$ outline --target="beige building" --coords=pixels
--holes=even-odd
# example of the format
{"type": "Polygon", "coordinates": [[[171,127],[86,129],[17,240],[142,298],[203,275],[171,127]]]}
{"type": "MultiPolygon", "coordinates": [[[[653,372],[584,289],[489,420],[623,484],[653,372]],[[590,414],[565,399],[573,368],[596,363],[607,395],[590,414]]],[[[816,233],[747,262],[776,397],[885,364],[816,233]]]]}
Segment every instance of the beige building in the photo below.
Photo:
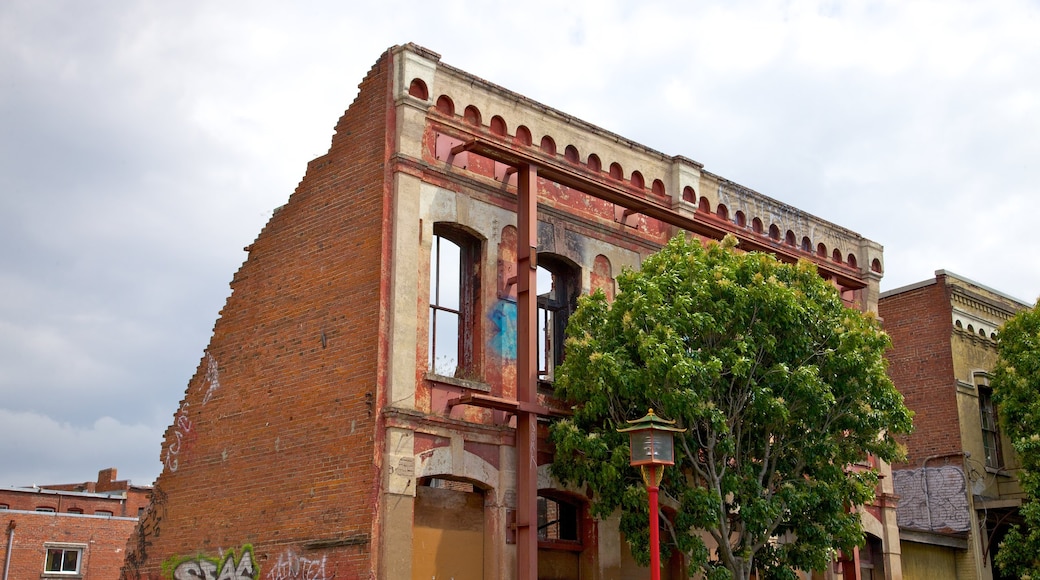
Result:
{"type": "Polygon", "coordinates": [[[1010,445],[1002,433],[988,380],[997,358],[996,339],[1002,324],[1029,304],[942,269],[935,278],[883,293],[879,302],[880,313],[894,346],[889,355],[890,373],[910,409],[915,412],[915,432],[904,439],[908,450],[907,462],[893,466],[894,490],[900,498],[898,512],[904,578],[911,580],[927,578],[988,580],[1001,577],[993,565],[994,554],[1009,525],[1017,521],[1023,493],[1017,480],[1020,466],[1010,445]]]}

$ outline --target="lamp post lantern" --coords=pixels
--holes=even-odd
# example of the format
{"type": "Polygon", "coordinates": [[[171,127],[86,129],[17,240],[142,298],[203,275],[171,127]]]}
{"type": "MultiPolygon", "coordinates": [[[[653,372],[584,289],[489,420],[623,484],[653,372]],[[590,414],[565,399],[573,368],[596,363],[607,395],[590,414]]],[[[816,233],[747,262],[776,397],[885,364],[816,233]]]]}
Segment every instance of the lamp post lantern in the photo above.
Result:
{"type": "Polygon", "coordinates": [[[658,490],[663,477],[664,466],[674,465],[674,433],[681,433],[687,430],[674,427],[675,422],[658,417],[651,408],[647,415],[639,419],[627,421],[631,426],[617,431],[630,434],[630,465],[640,468],[641,474],[648,491],[649,503],[650,562],[651,580],[660,580],[660,572],[659,521],[658,516],[658,490]]]}

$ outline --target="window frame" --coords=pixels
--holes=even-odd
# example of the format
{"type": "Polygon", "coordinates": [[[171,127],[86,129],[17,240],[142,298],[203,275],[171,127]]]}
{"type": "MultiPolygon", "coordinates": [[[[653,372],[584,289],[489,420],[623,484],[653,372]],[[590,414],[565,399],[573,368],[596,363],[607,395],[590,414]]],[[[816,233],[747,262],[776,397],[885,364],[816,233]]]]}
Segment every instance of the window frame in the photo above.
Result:
{"type": "Polygon", "coordinates": [[[45,555],[44,553],[43,577],[78,577],[83,575],[83,561],[87,546],[83,544],[59,543],[48,542],[44,544],[45,555]],[[71,552],[76,554],[74,570],[68,570],[64,569],[66,566],[67,554],[71,552]],[[50,569],[53,563],[52,556],[52,552],[60,552],[61,558],[57,565],[57,569],[50,569]]]}
{"type": "Polygon", "coordinates": [[[537,364],[538,382],[551,385],[555,376],[555,369],[563,362],[564,356],[565,332],[570,316],[574,313],[581,290],[581,268],[569,260],[557,255],[539,253],[537,258],[539,274],[543,270],[550,275],[551,288],[545,292],[541,292],[541,288],[536,288],[537,316],[537,364]]]}
{"type": "Polygon", "coordinates": [[[975,380],[979,403],[981,438],[985,468],[996,470],[1004,469],[1005,464],[1001,442],[1001,433],[999,425],[999,416],[992,390],[989,386],[988,379],[985,375],[975,374],[975,380]]]}
{"type": "Polygon", "coordinates": [[[570,551],[581,551],[585,549],[583,530],[584,526],[583,522],[585,505],[580,501],[568,498],[562,494],[556,494],[549,490],[543,490],[538,493],[537,500],[537,541],[540,549],[548,549],[570,551]],[[550,502],[557,505],[556,520],[549,521],[550,512],[550,502]],[[563,514],[574,520],[566,524],[566,533],[563,523],[563,514]],[[555,534],[551,532],[552,526],[557,526],[555,534]],[[560,505],[566,508],[565,515],[560,509],[560,505]],[[565,533],[574,537],[561,537],[565,533]]]}
{"type": "Polygon", "coordinates": [[[479,323],[481,276],[481,260],[484,241],[457,224],[446,222],[436,222],[433,227],[429,262],[427,368],[431,375],[473,380],[479,380],[479,323]],[[435,364],[437,353],[442,351],[438,347],[437,336],[438,320],[450,316],[457,317],[456,344],[454,348],[455,368],[450,373],[440,372],[435,364]],[[458,248],[459,260],[458,301],[456,309],[447,304],[443,293],[453,286],[450,281],[442,280],[441,274],[444,267],[442,245],[445,241],[458,248]]]}

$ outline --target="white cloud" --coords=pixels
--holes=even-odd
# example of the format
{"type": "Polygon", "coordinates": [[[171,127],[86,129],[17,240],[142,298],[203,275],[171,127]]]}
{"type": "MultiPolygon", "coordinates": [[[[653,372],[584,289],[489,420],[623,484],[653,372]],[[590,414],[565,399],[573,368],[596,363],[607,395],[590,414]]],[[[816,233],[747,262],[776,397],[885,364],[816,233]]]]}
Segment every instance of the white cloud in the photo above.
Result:
{"type": "Polygon", "coordinates": [[[77,427],[40,413],[16,412],[0,409],[0,454],[4,459],[0,472],[0,486],[22,486],[93,481],[100,469],[116,466],[119,479],[128,479],[138,485],[150,485],[162,470],[157,443],[166,427],[138,424],[125,424],[107,416],[101,416],[85,427],[77,427]]]}

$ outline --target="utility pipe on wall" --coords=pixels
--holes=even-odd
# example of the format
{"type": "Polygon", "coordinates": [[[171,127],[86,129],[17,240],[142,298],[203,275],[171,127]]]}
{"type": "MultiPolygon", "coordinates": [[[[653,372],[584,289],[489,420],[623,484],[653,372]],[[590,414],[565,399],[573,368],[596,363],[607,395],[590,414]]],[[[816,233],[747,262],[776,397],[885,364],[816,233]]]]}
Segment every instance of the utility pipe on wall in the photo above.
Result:
{"type": "Polygon", "coordinates": [[[14,531],[16,527],[16,523],[14,520],[10,520],[7,528],[8,534],[8,540],[3,573],[3,580],[8,580],[8,576],[10,567],[11,555],[13,548],[14,531]]]}

